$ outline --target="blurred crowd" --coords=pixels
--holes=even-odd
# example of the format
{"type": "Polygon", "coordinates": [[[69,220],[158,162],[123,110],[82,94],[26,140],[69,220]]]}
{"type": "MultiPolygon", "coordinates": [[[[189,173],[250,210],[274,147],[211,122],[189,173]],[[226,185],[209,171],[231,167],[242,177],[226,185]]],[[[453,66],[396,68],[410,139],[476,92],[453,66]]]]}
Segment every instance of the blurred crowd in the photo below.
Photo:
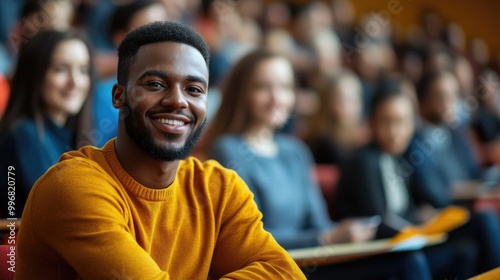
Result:
{"type": "MultiPolygon", "coordinates": [[[[497,153],[489,152],[495,147],[498,107],[497,86],[499,62],[491,57],[488,47],[483,40],[477,38],[468,42],[459,23],[447,22],[430,10],[422,12],[420,24],[403,31],[381,13],[373,13],[356,18],[355,8],[349,0],[323,1],[307,1],[303,4],[288,4],[284,1],[234,0],[201,1],[193,0],[159,1],[96,1],[88,0],[30,1],[3,2],[0,25],[0,68],[1,80],[0,115],[6,110],[9,93],[8,86],[14,72],[20,47],[37,33],[46,30],[73,30],[84,35],[91,47],[95,81],[93,98],[95,115],[92,137],[100,146],[115,134],[113,120],[117,115],[110,105],[109,91],[116,80],[116,48],[127,31],[150,21],[169,20],[181,22],[191,26],[201,33],[212,49],[210,85],[212,90],[209,118],[214,115],[220,101],[219,87],[233,64],[246,53],[257,47],[264,47],[288,58],[292,63],[297,79],[296,87],[298,100],[293,117],[284,129],[312,144],[324,136],[332,136],[341,147],[350,150],[370,141],[370,132],[362,127],[366,124],[371,100],[381,80],[392,75],[404,81],[409,95],[417,101],[416,85],[425,74],[438,71],[449,71],[456,78],[459,88],[457,103],[449,114],[448,122],[470,124],[476,157],[483,166],[489,166],[496,161],[497,153]]],[[[323,159],[315,153],[315,157],[321,164],[332,160],[323,159]]],[[[341,159],[337,158],[332,161],[337,165],[341,159]]]]}
{"type": "MultiPolygon", "coordinates": [[[[236,0],[26,0],[22,1],[2,1],[0,15],[0,167],[14,166],[18,173],[17,180],[18,217],[32,184],[65,152],[89,144],[101,146],[116,136],[118,116],[111,99],[112,88],[117,81],[117,48],[127,32],[150,21],[169,20],[187,24],[199,32],[211,48],[207,130],[194,155],[204,159],[212,158],[237,171],[253,191],[266,227],[286,249],[342,242],[355,242],[391,236],[389,229],[374,231],[349,219],[355,217],[382,216],[387,226],[397,227],[394,216],[413,223],[425,222],[440,209],[455,203],[452,190],[459,187],[472,188],[479,184],[493,187],[500,182],[500,60],[494,58],[482,38],[468,39],[459,23],[447,21],[431,10],[422,11],[420,23],[404,31],[381,13],[358,15],[350,0],[307,1],[303,4],[291,4],[284,1],[236,0]],[[340,178],[331,184],[335,194],[322,192],[309,171],[318,166],[329,166],[340,178]]],[[[496,214],[472,210],[471,227],[453,235],[446,250],[453,258],[431,269],[435,275],[469,275],[500,265],[499,219],[496,214]],[[474,266],[460,265],[471,263],[461,250],[466,247],[474,266]]],[[[7,217],[6,202],[2,200],[2,216],[7,217]]],[[[431,260],[441,253],[425,252],[431,260]]]]}

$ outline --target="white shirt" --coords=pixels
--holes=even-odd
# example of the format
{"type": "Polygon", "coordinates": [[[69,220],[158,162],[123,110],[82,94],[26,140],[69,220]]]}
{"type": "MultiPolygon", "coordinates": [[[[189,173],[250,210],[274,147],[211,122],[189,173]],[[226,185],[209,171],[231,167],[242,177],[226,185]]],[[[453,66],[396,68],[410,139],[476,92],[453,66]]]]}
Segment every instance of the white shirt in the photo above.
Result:
{"type": "Polygon", "coordinates": [[[408,191],[404,179],[398,169],[398,166],[395,158],[387,154],[383,154],[380,160],[380,164],[382,175],[382,181],[386,200],[387,212],[398,214],[403,214],[407,210],[409,202],[409,198],[408,191]]]}

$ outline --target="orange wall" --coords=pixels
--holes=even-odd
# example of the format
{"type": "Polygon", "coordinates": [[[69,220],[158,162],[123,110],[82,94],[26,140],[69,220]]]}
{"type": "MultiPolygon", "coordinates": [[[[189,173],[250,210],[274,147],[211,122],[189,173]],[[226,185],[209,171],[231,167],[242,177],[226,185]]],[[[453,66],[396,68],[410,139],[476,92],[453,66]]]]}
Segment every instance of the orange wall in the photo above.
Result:
{"type": "Polygon", "coordinates": [[[402,8],[401,12],[395,15],[393,14],[391,18],[405,27],[419,22],[419,18],[422,11],[427,8],[434,9],[444,20],[457,22],[464,30],[467,36],[467,40],[476,37],[484,39],[489,45],[492,52],[500,51],[500,1],[494,0],[457,0],[453,1],[445,0],[351,0],[355,7],[357,16],[367,13],[388,10],[388,5],[393,1],[399,2],[402,8]]]}

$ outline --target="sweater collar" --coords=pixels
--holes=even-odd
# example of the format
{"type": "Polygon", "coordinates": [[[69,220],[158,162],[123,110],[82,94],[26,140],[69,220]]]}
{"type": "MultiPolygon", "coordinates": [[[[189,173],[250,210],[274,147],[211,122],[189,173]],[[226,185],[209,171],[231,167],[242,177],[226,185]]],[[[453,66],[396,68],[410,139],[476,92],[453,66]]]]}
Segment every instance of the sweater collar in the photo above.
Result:
{"type": "Polygon", "coordinates": [[[179,184],[178,179],[177,175],[171,185],[163,189],[152,189],[145,186],[139,183],[124,170],[122,166],[117,157],[115,146],[115,138],[106,143],[102,149],[106,159],[113,172],[123,186],[126,190],[134,195],[139,198],[152,201],[163,201],[167,199],[175,194],[179,184]]]}

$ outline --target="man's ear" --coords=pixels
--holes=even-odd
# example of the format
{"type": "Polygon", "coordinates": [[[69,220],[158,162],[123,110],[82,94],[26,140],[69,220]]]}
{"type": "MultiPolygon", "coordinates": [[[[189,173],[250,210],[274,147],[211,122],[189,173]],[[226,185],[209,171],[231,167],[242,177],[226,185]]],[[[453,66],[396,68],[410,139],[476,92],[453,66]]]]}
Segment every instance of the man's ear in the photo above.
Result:
{"type": "Polygon", "coordinates": [[[117,109],[123,108],[122,107],[124,103],[125,93],[126,92],[125,87],[117,83],[115,84],[114,85],[112,91],[112,100],[113,104],[111,105],[117,109]]]}

